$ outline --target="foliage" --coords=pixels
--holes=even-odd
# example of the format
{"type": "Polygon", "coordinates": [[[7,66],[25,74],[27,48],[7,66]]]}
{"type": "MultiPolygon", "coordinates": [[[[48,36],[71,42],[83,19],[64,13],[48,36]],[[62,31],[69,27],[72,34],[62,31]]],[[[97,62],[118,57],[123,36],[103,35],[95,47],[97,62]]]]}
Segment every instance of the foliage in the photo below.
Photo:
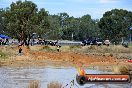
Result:
{"type": "Polygon", "coordinates": [[[49,26],[49,22],[46,20],[48,20],[47,16],[48,18],[48,12],[43,8],[39,10],[41,11],[38,11],[37,5],[34,3],[30,1],[26,1],[22,2],[23,1],[18,1],[15,3],[13,2],[10,6],[10,8],[6,9],[5,8],[4,21],[5,25],[3,26],[5,26],[5,30],[4,31],[9,34],[10,34],[10,36],[14,37],[20,40],[21,41],[25,41],[25,44],[27,39],[28,39],[28,44],[31,38],[33,33],[36,33],[41,36],[41,34],[43,34],[49,26]]]}
{"type": "Polygon", "coordinates": [[[130,31],[130,30],[127,29],[130,27],[130,26],[132,22],[132,12],[130,12],[126,10],[120,9],[121,10],[117,9],[113,9],[113,10],[105,12],[105,13],[101,19],[100,18],[99,27],[101,28],[101,32],[103,36],[104,39],[108,38],[109,39],[113,42],[118,43],[118,41],[122,38],[120,37],[124,37],[128,36],[128,35],[130,31]]]}
{"type": "Polygon", "coordinates": [[[3,33],[4,28],[3,24],[4,25],[3,19],[4,9],[0,9],[0,33],[3,33]]]}
{"type": "Polygon", "coordinates": [[[55,36],[53,37],[57,39],[72,40],[80,40],[87,39],[89,37],[99,37],[98,35],[100,34],[99,31],[98,25],[97,24],[98,20],[92,20],[90,15],[85,15],[80,18],[77,18],[71,17],[66,13],[61,13],[58,15],[50,15],[51,29],[50,28],[51,34],[50,32],[49,35],[50,37],[50,33],[52,37],[55,36]]]}
{"type": "Polygon", "coordinates": [[[132,12],[126,10],[120,9],[114,9],[110,11],[105,12],[103,16],[100,20],[96,19],[97,20],[92,19],[90,15],[88,14],[78,18],[72,17],[71,17],[66,13],[60,13],[56,15],[49,15],[48,11],[45,11],[44,7],[43,9],[42,7],[39,11],[36,4],[31,1],[24,0],[26,1],[16,1],[15,3],[13,2],[10,6],[10,7],[4,9],[0,9],[0,33],[8,34],[10,36],[18,39],[21,41],[23,41],[28,45],[31,38],[32,38],[33,34],[34,33],[35,33],[41,37],[47,39],[52,39],[56,40],[60,39],[69,40],[82,40],[87,39],[90,37],[107,39],[107,38],[114,42],[118,43],[121,39],[123,37],[128,37],[128,35],[132,31],[128,30],[132,25],[132,12]]]}
{"type": "Polygon", "coordinates": [[[61,32],[60,27],[61,29],[60,25],[59,21],[60,23],[59,18],[59,16],[57,15],[49,15],[49,19],[48,17],[50,24],[50,30],[44,34],[44,37],[48,39],[60,39],[62,37],[60,36],[59,36],[61,32]]]}

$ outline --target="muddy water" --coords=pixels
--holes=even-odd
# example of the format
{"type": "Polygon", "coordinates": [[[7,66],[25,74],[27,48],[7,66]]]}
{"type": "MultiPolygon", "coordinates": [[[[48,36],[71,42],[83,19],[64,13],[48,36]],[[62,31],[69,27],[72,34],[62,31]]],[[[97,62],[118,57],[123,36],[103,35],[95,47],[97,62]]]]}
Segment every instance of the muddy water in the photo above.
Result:
{"type": "MultiPolygon", "coordinates": [[[[27,88],[29,84],[30,81],[35,80],[39,81],[41,85],[40,84],[41,88],[47,88],[47,84],[53,81],[56,81],[63,84],[64,86],[68,84],[69,84],[66,88],[70,88],[70,81],[75,80],[75,77],[77,73],[77,70],[74,68],[62,68],[64,67],[58,68],[49,67],[41,68],[11,68],[4,67],[0,68],[0,88],[27,88]]],[[[106,85],[102,84],[103,85],[98,84],[100,85],[91,84],[87,84],[83,86],[79,86],[76,82],[74,83],[78,85],[73,88],[132,88],[132,86],[130,86],[130,84],[118,85],[116,84],[117,85],[110,84],[106,85]]],[[[87,69],[86,72],[90,74],[94,74],[109,73],[107,72],[96,70],[87,69]]]]}

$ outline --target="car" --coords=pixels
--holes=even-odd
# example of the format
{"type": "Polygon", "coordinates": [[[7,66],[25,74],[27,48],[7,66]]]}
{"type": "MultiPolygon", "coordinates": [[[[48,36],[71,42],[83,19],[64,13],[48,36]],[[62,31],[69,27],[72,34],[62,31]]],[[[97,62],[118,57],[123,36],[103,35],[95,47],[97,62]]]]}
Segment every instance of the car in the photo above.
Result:
{"type": "Polygon", "coordinates": [[[82,41],[82,45],[86,46],[84,45],[90,45],[91,44],[91,40],[89,39],[84,40],[82,41]]]}
{"type": "Polygon", "coordinates": [[[102,45],[102,43],[101,39],[95,39],[97,38],[94,39],[90,38],[81,42],[83,43],[81,44],[86,45],[102,45]]]}
{"type": "Polygon", "coordinates": [[[104,41],[104,45],[105,45],[109,46],[110,45],[110,41],[108,39],[104,41]]]}

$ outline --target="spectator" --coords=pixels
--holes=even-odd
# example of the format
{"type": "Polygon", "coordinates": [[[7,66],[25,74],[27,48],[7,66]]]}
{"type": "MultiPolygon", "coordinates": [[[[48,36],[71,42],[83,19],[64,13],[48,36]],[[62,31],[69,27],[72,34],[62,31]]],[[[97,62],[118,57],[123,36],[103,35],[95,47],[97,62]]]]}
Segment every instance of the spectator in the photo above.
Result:
{"type": "Polygon", "coordinates": [[[60,52],[60,47],[62,46],[58,45],[57,46],[57,51],[60,52]]]}
{"type": "Polygon", "coordinates": [[[22,54],[22,50],[21,46],[18,46],[18,50],[19,48],[18,53],[20,56],[22,54]]]}

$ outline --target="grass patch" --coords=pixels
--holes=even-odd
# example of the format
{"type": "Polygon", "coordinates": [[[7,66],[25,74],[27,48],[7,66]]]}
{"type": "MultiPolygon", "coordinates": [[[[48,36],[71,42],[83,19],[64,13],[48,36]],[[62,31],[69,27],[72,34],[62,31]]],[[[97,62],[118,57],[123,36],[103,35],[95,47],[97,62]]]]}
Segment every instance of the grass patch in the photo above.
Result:
{"type": "MultiPolygon", "coordinates": [[[[96,53],[103,54],[108,53],[112,54],[117,53],[132,53],[132,47],[131,46],[128,48],[126,48],[121,45],[116,45],[104,46],[106,45],[99,46],[93,45],[89,46],[91,45],[85,46],[76,45],[73,45],[69,46],[61,46],[60,49],[61,52],[71,52],[86,53],[96,53]]],[[[46,46],[40,45],[36,45],[34,46],[30,46],[30,50],[36,51],[40,51],[53,52],[57,51],[57,47],[55,46],[50,46],[46,45],[48,46],[44,45],[46,46]]]]}
{"type": "Polygon", "coordinates": [[[80,51],[82,47],[79,45],[73,45],[69,46],[69,51],[75,52],[79,52],[80,51]]]}
{"type": "Polygon", "coordinates": [[[1,51],[0,52],[0,57],[6,57],[7,55],[1,51]]]}
{"type": "Polygon", "coordinates": [[[2,66],[2,62],[0,60],[0,68],[2,66]]]}
{"type": "Polygon", "coordinates": [[[62,84],[57,82],[52,82],[48,84],[47,87],[48,88],[62,88],[62,84]]]}
{"type": "Polygon", "coordinates": [[[98,46],[92,45],[91,45],[87,48],[91,50],[96,50],[96,47],[98,46]]]}
{"type": "Polygon", "coordinates": [[[40,82],[38,81],[31,81],[29,84],[28,88],[40,88],[40,82]]]}
{"type": "Polygon", "coordinates": [[[54,46],[43,46],[42,51],[48,51],[53,52],[51,51],[56,51],[56,47],[54,46]]]}
{"type": "Polygon", "coordinates": [[[2,59],[6,59],[7,58],[7,54],[3,52],[0,50],[0,58],[2,59]]]}
{"type": "Polygon", "coordinates": [[[104,53],[102,54],[107,53],[112,53],[110,54],[115,53],[132,53],[132,47],[126,48],[121,45],[116,45],[104,46],[106,45],[98,46],[93,45],[91,46],[83,46],[83,47],[80,51],[80,52],[87,53],[104,53]]]}
{"type": "Polygon", "coordinates": [[[55,47],[57,46],[52,46],[44,45],[37,45],[33,46],[30,46],[30,50],[35,51],[42,51],[51,52],[56,50],[56,48],[55,47]]]}
{"type": "Polygon", "coordinates": [[[113,70],[113,72],[116,74],[130,74],[128,66],[117,66],[115,67],[114,65],[113,70]]]}
{"type": "Polygon", "coordinates": [[[41,45],[33,45],[35,46],[30,46],[30,50],[35,51],[39,51],[43,49],[43,46],[41,45]]]}
{"type": "Polygon", "coordinates": [[[81,46],[79,45],[73,45],[69,46],[70,49],[81,48],[81,46]]]}
{"type": "Polygon", "coordinates": [[[61,46],[60,49],[60,51],[64,52],[68,52],[71,51],[70,48],[70,46],[61,46]]]}

